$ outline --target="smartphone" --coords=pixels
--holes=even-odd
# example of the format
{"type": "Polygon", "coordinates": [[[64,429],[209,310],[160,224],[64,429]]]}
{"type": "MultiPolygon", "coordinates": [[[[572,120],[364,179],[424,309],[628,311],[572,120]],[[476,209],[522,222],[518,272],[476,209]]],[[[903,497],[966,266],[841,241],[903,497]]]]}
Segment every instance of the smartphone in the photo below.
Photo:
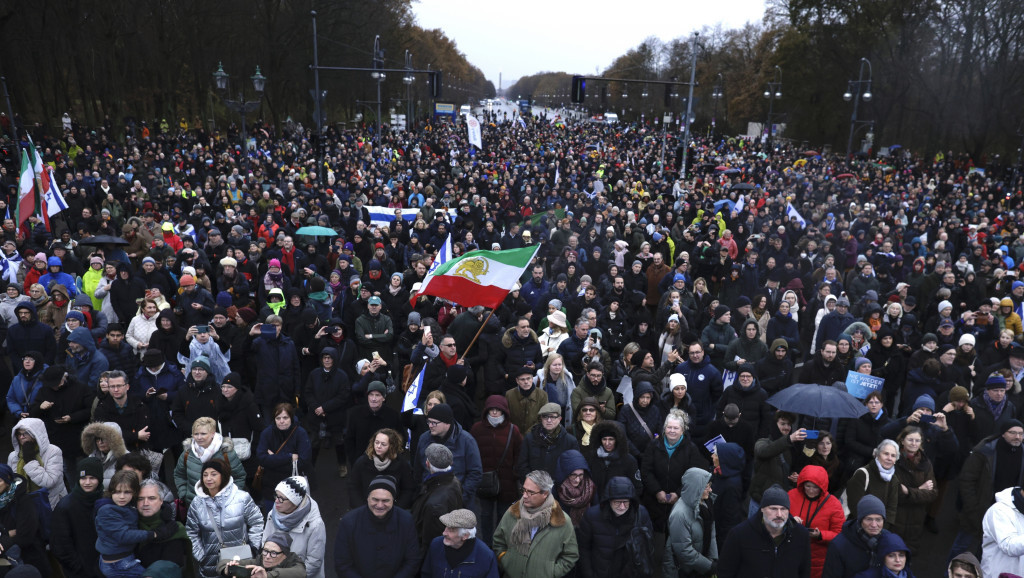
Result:
{"type": "Polygon", "coordinates": [[[806,433],[806,439],[812,440],[820,438],[819,437],[819,430],[808,430],[804,433],[806,433]]]}
{"type": "Polygon", "coordinates": [[[197,325],[196,328],[197,333],[209,333],[209,326],[207,325],[197,325]]]}
{"type": "Polygon", "coordinates": [[[923,424],[928,424],[935,423],[936,419],[934,415],[920,415],[919,422],[923,424]]]}
{"type": "Polygon", "coordinates": [[[276,330],[276,326],[272,324],[262,324],[260,328],[260,332],[262,336],[271,338],[276,337],[277,332],[276,330]]]}
{"type": "Polygon", "coordinates": [[[431,334],[431,328],[430,326],[426,326],[423,328],[424,334],[425,336],[429,337],[431,334]]]}

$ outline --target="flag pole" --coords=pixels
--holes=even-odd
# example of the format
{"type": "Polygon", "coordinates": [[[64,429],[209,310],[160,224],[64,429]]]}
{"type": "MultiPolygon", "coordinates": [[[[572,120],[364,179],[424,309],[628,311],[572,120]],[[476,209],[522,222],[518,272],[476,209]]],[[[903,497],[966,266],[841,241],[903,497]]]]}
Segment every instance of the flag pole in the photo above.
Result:
{"type": "Polygon", "coordinates": [[[477,340],[482,331],[487,324],[489,320],[493,315],[495,309],[492,308],[486,319],[485,319],[468,346],[466,348],[461,357],[464,362],[466,356],[470,350],[477,340]]]}

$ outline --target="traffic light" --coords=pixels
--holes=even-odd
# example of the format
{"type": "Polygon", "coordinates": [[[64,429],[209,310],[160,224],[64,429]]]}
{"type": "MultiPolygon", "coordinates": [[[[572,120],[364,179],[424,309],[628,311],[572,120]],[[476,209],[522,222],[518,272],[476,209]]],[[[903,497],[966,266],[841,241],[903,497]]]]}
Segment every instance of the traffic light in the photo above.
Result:
{"type": "Polygon", "coordinates": [[[577,104],[584,103],[586,96],[586,79],[581,76],[573,76],[572,83],[571,98],[571,102],[577,104]]]}
{"type": "Polygon", "coordinates": [[[442,88],[441,71],[433,71],[429,73],[431,97],[434,99],[440,98],[442,94],[442,88]]]}

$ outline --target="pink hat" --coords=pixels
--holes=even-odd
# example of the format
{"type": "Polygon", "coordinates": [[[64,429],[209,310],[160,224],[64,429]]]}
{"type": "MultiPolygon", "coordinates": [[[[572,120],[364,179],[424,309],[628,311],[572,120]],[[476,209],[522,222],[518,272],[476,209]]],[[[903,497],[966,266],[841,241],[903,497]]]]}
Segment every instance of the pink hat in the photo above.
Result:
{"type": "Polygon", "coordinates": [[[274,259],[270,259],[268,265],[270,267],[274,267],[281,268],[281,264],[279,260],[275,258],[274,259]]]}
{"type": "Polygon", "coordinates": [[[47,257],[45,253],[40,252],[35,255],[33,260],[36,261],[41,261],[45,262],[47,261],[47,257]]]}

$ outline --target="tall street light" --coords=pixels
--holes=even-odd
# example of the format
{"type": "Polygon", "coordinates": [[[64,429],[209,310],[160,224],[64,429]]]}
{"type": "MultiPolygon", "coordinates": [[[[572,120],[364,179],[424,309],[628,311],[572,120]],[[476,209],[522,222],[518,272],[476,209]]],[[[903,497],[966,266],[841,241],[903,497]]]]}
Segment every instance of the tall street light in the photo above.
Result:
{"type": "Polygon", "coordinates": [[[403,82],[406,86],[407,93],[406,104],[406,129],[411,131],[413,118],[412,110],[411,91],[412,84],[415,82],[415,77],[412,72],[412,55],[410,51],[406,49],[405,54],[405,68],[407,72],[403,78],[403,82]]]}
{"type": "Polygon", "coordinates": [[[256,100],[246,101],[244,97],[244,88],[239,89],[237,99],[226,98],[229,93],[229,84],[230,76],[224,71],[222,63],[218,63],[218,68],[213,74],[215,85],[222,97],[222,101],[228,109],[239,114],[241,118],[241,140],[244,160],[248,155],[246,124],[246,117],[247,113],[259,110],[263,93],[265,88],[266,77],[261,74],[260,67],[256,66],[256,73],[250,77],[257,96],[256,100]]]}
{"type": "Polygon", "coordinates": [[[774,101],[780,99],[782,95],[781,89],[782,85],[781,76],[781,69],[777,64],[774,68],[775,75],[773,82],[769,82],[763,96],[769,100],[768,122],[767,122],[769,131],[767,141],[767,148],[770,149],[772,144],[773,130],[772,118],[774,101]]]}
{"type": "Polygon", "coordinates": [[[724,97],[723,88],[723,74],[717,73],[716,82],[713,88],[712,97],[714,104],[714,110],[711,125],[711,139],[713,144],[715,134],[717,115],[718,102],[724,97]]]}
{"type": "Polygon", "coordinates": [[[853,141],[855,129],[857,122],[858,106],[861,99],[868,103],[873,96],[871,92],[872,74],[872,69],[870,61],[865,58],[861,58],[860,61],[858,80],[854,81],[848,81],[848,90],[843,96],[844,100],[848,102],[853,100],[854,104],[850,125],[847,149],[847,159],[851,158],[853,141]],[[867,77],[865,80],[865,67],[867,70],[867,77]]]}
{"type": "Polygon", "coordinates": [[[376,35],[374,40],[373,57],[373,67],[375,71],[371,73],[371,78],[375,79],[377,84],[376,115],[377,115],[376,122],[377,125],[375,133],[377,144],[380,145],[380,133],[382,129],[381,112],[381,87],[386,78],[386,73],[376,71],[384,68],[384,52],[380,47],[380,36],[376,35]]]}
{"type": "Polygon", "coordinates": [[[693,92],[696,81],[697,47],[699,33],[694,32],[691,44],[691,73],[688,92],[686,115],[683,120],[684,126],[684,133],[682,158],[681,167],[681,176],[685,181],[687,167],[689,143],[690,143],[690,131],[692,115],[693,92]]]}

